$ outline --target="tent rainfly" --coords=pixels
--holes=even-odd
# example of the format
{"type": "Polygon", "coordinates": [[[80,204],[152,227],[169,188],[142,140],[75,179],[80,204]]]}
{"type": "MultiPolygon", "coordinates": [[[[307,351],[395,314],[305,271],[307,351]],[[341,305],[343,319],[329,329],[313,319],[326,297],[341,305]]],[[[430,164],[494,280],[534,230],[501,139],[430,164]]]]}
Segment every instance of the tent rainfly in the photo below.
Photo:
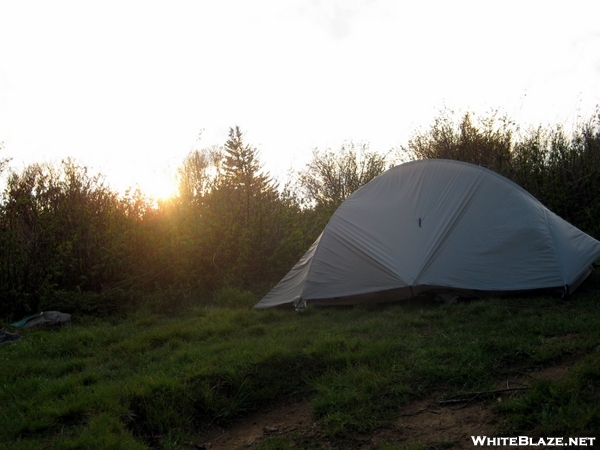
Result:
{"type": "Polygon", "coordinates": [[[340,205],[319,237],[291,270],[254,308],[259,309],[289,304],[299,309],[308,305],[343,305],[370,302],[401,301],[424,293],[466,296],[500,295],[544,289],[558,290],[564,295],[571,293],[589,275],[592,265],[600,256],[600,242],[579,230],[550,211],[521,187],[494,172],[475,165],[449,160],[422,160],[403,164],[388,170],[358,190],[340,205]]]}

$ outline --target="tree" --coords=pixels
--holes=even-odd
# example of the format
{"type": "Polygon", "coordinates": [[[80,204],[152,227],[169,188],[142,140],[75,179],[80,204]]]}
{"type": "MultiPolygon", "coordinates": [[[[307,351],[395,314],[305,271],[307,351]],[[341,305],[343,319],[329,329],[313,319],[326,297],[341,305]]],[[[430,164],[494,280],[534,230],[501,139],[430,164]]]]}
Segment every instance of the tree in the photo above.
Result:
{"type": "Polygon", "coordinates": [[[243,286],[254,283],[263,278],[268,271],[271,258],[282,237],[283,205],[276,186],[268,174],[262,171],[257,149],[244,142],[242,130],[237,126],[229,130],[228,138],[223,147],[215,147],[189,153],[179,170],[180,192],[179,202],[170,213],[174,232],[172,242],[177,248],[178,259],[186,261],[190,278],[202,278],[202,284],[210,289],[229,283],[243,286]]]}
{"type": "Polygon", "coordinates": [[[242,219],[247,225],[253,212],[253,206],[261,207],[261,198],[273,194],[275,190],[272,180],[267,174],[262,173],[257,150],[249,145],[243,143],[243,134],[237,125],[229,130],[229,138],[225,144],[224,151],[222,187],[236,193],[238,200],[242,205],[243,215],[242,219]]]}
{"type": "Polygon", "coordinates": [[[453,111],[443,110],[433,123],[429,130],[415,133],[411,138],[405,151],[414,159],[437,158],[458,160],[482,166],[507,176],[512,170],[510,164],[515,128],[513,123],[505,117],[498,118],[498,112],[493,112],[489,115],[474,121],[474,114],[467,112],[456,122],[453,116],[453,111]]]}
{"type": "Polygon", "coordinates": [[[475,121],[472,113],[466,113],[456,122],[451,111],[443,111],[427,131],[415,133],[404,150],[414,158],[442,158],[464,161],[488,168],[512,180],[527,190],[551,210],[581,229],[594,235],[600,234],[599,220],[600,204],[598,193],[600,186],[600,114],[596,114],[590,122],[576,125],[571,133],[566,133],[561,126],[546,128],[540,126],[521,134],[513,122],[504,117],[498,119],[497,112],[475,121]]]}
{"type": "Polygon", "coordinates": [[[513,180],[527,190],[550,209],[572,224],[597,237],[600,233],[600,163],[600,114],[593,120],[577,125],[571,133],[567,133],[560,125],[550,129],[539,128],[530,130],[524,138],[515,144],[512,156],[513,180]]]}
{"type": "Polygon", "coordinates": [[[221,162],[223,158],[223,149],[219,146],[212,146],[212,147],[191,151],[185,158],[180,168],[178,169],[179,195],[184,202],[199,201],[214,187],[220,168],[221,162]]]}
{"type": "MultiPolygon", "coordinates": [[[[3,158],[1,159],[0,160],[0,175],[3,173],[6,167],[11,160],[11,158],[3,158]]],[[[0,151],[4,150],[5,145],[3,141],[0,141],[0,151]]]]}
{"type": "Polygon", "coordinates": [[[71,160],[64,160],[59,167],[43,164],[34,164],[27,167],[20,173],[10,173],[2,207],[0,245],[3,256],[0,266],[0,294],[12,299],[6,310],[21,314],[37,310],[44,298],[48,299],[57,291],[90,291],[99,292],[106,286],[120,281],[126,271],[124,264],[128,256],[123,254],[121,242],[126,233],[123,227],[125,213],[120,204],[117,195],[104,186],[100,175],[90,176],[86,167],[80,166],[71,160]]]}
{"type": "Polygon", "coordinates": [[[330,150],[324,151],[314,149],[312,160],[304,169],[298,173],[298,183],[306,201],[318,208],[324,208],[332,212],[350,195],[356,190],[384,171],[388,164],[387,155],[383,155],[376,152],[370,151],[367,144],[356,145],[352,142],[341,146],[340,150],[336,152],[330,150]]]}

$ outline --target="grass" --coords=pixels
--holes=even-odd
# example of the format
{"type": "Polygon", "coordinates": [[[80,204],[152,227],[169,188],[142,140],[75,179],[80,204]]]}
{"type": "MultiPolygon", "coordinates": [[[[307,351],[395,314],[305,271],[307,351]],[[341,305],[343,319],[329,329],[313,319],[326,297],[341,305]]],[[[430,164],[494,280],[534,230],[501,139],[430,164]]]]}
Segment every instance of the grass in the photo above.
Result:
{"type": "MultiPolygon", "coordinates": [[[[83,319],[55,330],[23,330],[21,341],[0,346],[0,449],[105,449],[189,448],[209,425],[224,425],[266,405],[306,398],[325,438],[342,442],[348,435],[369,433],[395,419],[402,404],[439,393],[448,396],[461,392],[491,389],[508,373],[549,366],[568,357],[581,361],[566,379],[535,383],[532,389],[517,399],[498,406],[504,432],[551,435],[592,436],[600,430],[600,274],[595,273],[574,297],[568,301],[548,297],[493,299],[437,307],[361,306],[357,308],[253,311],[246,306],[254,301],[249,294],[223,290],[219,297],[228,307],[195,308],[185,315],[170,317],[147,310],[134,313],[127,318],[83,319]]],[[[322,448],[319,443],[298,435],[269,438],[255,448],[322,448]]]]}
{"type": "Polygon", "coordinates": [[[529,392],[519,399],[502,405],[501,410],[509,415],[509,419],[506,423],[507,430],[514,435],[533,429],[541,436],[597,436],[600,429],[600,410],[598,406],[600,402],[600,359],[599,355],[587,356],[575,369],[572,375],[564,379],[551,381],[545,380],[537,381],[529,392]]]}

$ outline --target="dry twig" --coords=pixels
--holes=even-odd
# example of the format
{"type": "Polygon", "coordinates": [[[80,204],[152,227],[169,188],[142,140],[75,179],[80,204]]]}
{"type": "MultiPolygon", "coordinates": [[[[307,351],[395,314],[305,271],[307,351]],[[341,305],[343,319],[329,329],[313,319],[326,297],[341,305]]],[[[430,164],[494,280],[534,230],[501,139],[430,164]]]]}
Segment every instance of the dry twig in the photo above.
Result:
{"type": "Polygon", "coordinates": [[[464,397],[470,397],[468,398],[452,399],[442,400],[438,401],[438,404],[443,405],[458,403],[469,402],[473,400],[480,395],[486,395],[499,393],[511,391],[526,390],[530,387],[517,387],[515,388],[508,388],[486,391],[468,392],[455,395],[453,397],[463,396],[464,397]]]}

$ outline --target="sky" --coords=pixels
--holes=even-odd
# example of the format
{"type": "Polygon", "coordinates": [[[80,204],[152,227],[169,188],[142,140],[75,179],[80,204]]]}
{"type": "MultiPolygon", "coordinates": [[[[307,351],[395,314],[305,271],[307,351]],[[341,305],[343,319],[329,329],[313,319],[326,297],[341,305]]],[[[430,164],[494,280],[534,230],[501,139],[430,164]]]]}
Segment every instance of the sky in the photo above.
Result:
{"type": "Polygon", "coordinates": [[[279,180],[306,165],[314,149],[337,149],[345,142],[368,143],[371,149],[383,152],[406,145],[412,133],[427,128],[442,109],[483,114],[498,109],[521,125],[570,124],[593,115],[600,100],[600,2],[596,0],[555,2],[531,0],[476,1],[434,0],[213,0],[177,1],[134,0],[72,1],[0,0],[0,141],[5,143],[0,157],[11,157],[14,169],[35,162],[55,163],[68,156],[102,174],[110,186],[119,191],[136,186],[152,196],[163,197],[176,190],[175,171],[189,151],[224,144],[230,127],[240,126],[248,143],[257,148],[265,170],[279,180]]]}

